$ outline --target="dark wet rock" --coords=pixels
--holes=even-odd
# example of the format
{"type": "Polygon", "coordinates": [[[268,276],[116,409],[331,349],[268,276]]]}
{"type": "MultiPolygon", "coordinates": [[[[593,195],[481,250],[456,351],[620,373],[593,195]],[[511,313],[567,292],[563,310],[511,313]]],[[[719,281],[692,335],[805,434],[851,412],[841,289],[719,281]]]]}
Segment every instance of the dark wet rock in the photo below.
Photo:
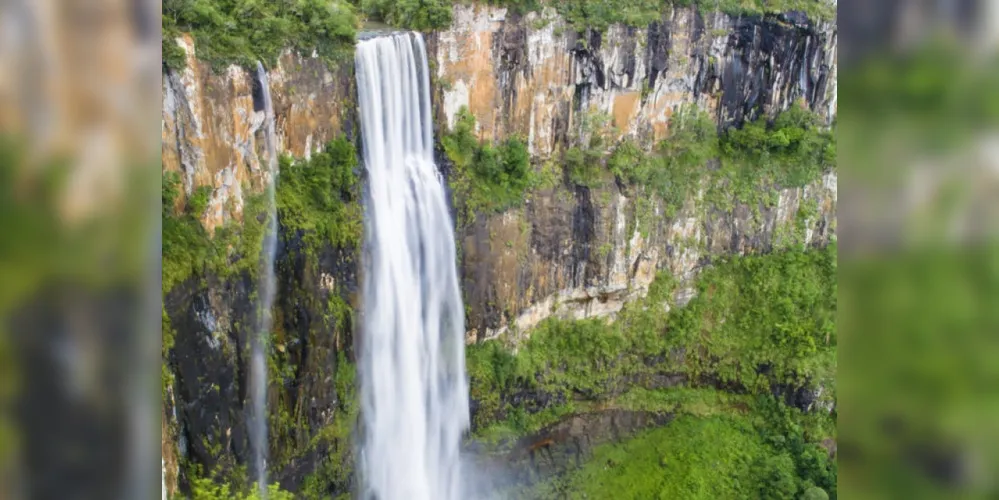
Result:
{"type": "MultiPolygon", "coordinates": [[[[198,464],[206,471],[218,471],[220,479],[233,478],[241,464],[247,463],[250,451],[246,423],[250,402],[247,397],[248,379],[249,338],[256,333],[255,293],[256,283],[249,275],[222,280],[212,275],[192,278],[173,289],[164,299],[164,309],[176,334],[169,362],[176,381],[171,388],[176,409],[180,457],[187,463],[198,464]]],[[[350,253],[330,248],[321,251],[310,260],[305,255],[299,235],[285,235],[281,240],[276,268],[278,289],[275,305],[273,345],[281,365],[291,368],[282,374],[269,373],[268,408],[274,413],[279,404],[290,414],[301,416],[291,428],[272,428],[269,434],[271,467],[278,469],[273,479],[284,485],[300,485],[318,459],[314,453],[303,453],[314,435],[338,416],[338,396],[332,375],[336,371],[337,353],[352,353],[350,318],[343,318],[347,326],[342,332],[334,327],[338,318],[328,317],[326,302],[330,292],[323,284],[324,279],[334,281],[345,299],[356,292],[356,266],[350,253]]],[[[186,470],[180,469],[180,485],[183,490],[187,485],[186,470]]]]}

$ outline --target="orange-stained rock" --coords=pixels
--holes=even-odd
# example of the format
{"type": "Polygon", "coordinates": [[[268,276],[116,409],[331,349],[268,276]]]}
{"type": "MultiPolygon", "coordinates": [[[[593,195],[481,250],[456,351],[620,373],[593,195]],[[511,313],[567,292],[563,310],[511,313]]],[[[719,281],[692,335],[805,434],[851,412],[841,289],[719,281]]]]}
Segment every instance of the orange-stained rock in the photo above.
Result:
{"type": "Polygon", "coordinates": [[[640,92],[629,92],[616,95],[613,102],[613,109],[612,113],[614,126],[621,131],[625,131],[631,128],[631,122],[639,110],[638,107],[640,96],[640,92]]]}
{"type": "MultiPolygon", "coordinates": [[[[202,220],[209,232],[231,220],[241,220],[245,191],[260,192],[269,181],[266,169],[266,154],[261,135],[264,117],[259,95],[255,97],[256,73],[237,66],[230,66],[220,73],[213,71],[209,65],[196,59],[193,39],[186,35],[177,41],[187,51],[187,64],[181,71],[169,71],[164,75],[163,94],[162,158],[164,171],[180,173],[183,189],[178,204],[198,186],[213,186],[213,192],[202,220]]],[[[350,133],[343,128],[345,114],[353,113],[354,80],[352,64],[346,63],[332,70],[318,58],[305,58],[286,51],[268,74],[274,108],[278,151],[297,157],[306,157],[339,134],[350,133]]]]}
{"type": "Polygon", "coordinates": [[[681,105],[694,104],[708,111],[721,123],[738,122],[761,113],[774,114],[804,96],[810,107],[828,120],[835,115],[835,58],[836,26],[825,24],[804,28],[756,18],[734,18],[718,12],[702,12],[689,8],[673,8],[647,30],[615,25],[602,34],[589,33],[585,42],[550,9],[521,16],[504,8],[465,3],[454,7],[453,26],[436,34],[437,78],[443,83],[438,106],[448,126],[462,106],[467,106],[477,119],[480,138],[497,140],[516,135],[526,137],[533,156],[549,157],[571,139],[585,112],[609,113],[622,134],[633,136],[647,142],[665,137],[670,116],[681,105]]]}

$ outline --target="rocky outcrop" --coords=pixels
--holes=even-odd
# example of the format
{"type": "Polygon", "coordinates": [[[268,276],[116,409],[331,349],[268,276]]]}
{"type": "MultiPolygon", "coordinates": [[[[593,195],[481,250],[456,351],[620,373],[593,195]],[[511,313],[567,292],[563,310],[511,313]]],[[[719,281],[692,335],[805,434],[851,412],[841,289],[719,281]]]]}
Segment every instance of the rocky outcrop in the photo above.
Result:
{"type": "MultiPolygon", "coordinates": [[[[466,105],[476,118],[480,137],[489,141],[520,135],[538,163],[567,148],[588,114],[605,113],[622,136],[630,136],[647,145],[664,137],[671,114],[681,105],[693,104],[710,111],[721,127],[761,115],[773,115],[800,100],[828,122],[835,118],[836,25],[812,23],[798,14],[738,18],[686,8],[675,8],[644,29],[614,25],[605,33],[576,34],[552,9],[523,16],[500,8],[477,5],[455,6],[453,28],[436,34],[430,45],[437,55],[437,109],[439,120],[451,127],[460,108],[466,105]]],[[[804,244],[825,245],[835,231],[836,174],[830,173],[806,188],[780,190],[777,203],[769,207],[734,204],[729,211],[705,206],[697,193],[679,215],[667,221],[660,205],[612,184],[599,189],[558,187],[533,194],[522,209],[478,220],[461,234],[463,287],[468,308],[469,342],[495,337],[513,328],[523,333],[550,315],[573,318],[614,315],[626,301],[643,296],[659,269],[686,280],[715,255],[769,251],[785,233],[796,230],[804,244]],[[793,229],[801,202],[817,205],[819,215],[793,229]]],[[[679,302],[689,297],[689,290],[680,289],[679,302]]]]}
{"type": "MultiPolygon", "coordinates": [[[[213,71],[209,64],[196,59],[193,39],[186,36],[177,40],[187,53],[187,63],[182,72],[168,71],[163,76],[162,164],[164,172],[178,172],[181,177],[184,195],[190,195],[197,186],[212,186],[213,192],[202,221],[210,231],[232,220],[241,221],[245,188],[259,193],[269,181],[263,137],[264,112],[260,87],[254,72],[237,66],[231,66],[221,73],[213,71]]],[[[268,73],[274,109],[277,150],[299,158],[306,157],[340,134],[353,135],[354,105],[356,92],[352,65],[346,64],[331,69],[318,58],[303,58],[288,50],[268,73]]],[[[183,195],[176,202],[183,203],[183,195]]]]}
{"type": "MultiPolygon", "coordinates": [[[[476,220],[462,235],[462,270],[469,341],[491,339],[512,330],[524,333],[549,316],[573,319],[614,315],[627,302],[645,296],[658,271],[666,270],[683,283],[692,281],[699,269],[717,256],[761,252],[793,243],[821,247],[835,237],[836,173],[828,172],[819,182],[800,188],[779,190],[774,206],[735,204],[729,209],[721,209],[703,202],[703,191],[693,196],[675,218],[665,218],[661,202],[651,200],[613,184],[598,189],[558,187],[536,193],[518,210],[476,220]],[[816,214],[807,216],[804,206],[816,208],[816,214]]],[[[692,297],[692,289],[680,286],[672,303],[683,304],[692,297]]]]}
{"type": "Polygon", "coordinates": [[[800,99],[830,122],[836,111],[836,25],[824,23],[817,24],[798,14],[739,17],[687,8],[674,8],[646,28],[612,25],[605,34],[592,31],[579,35],[551,10],[521,16],[506,9],[472,4],[455,6],[453,27],[435,36],[440,117],[451,126],[460,107],[467,106],[477,119],[482,137],[495,140],[514,135],[525,137],[533,155],[547,157],[566,144],[566,135],[578,128],[585,113],[600,112],[608,114],[621,133],[650,141],[664,138],[671,114],[682,104],[694,104],[711,111],[721,125],[739,123],[745,119],[786,109],[792,103],[800,99]]]}
{"type": "MultiPolygon", "coordinates": [[[[340,353],[352,353],[351,314],[327,307],[331,300],[349,299],[357,289],[353,255],[329,248],[312,257],[301,251],[300,242],[293,237],[281,241],[277,256],[278,286],[271,345],[268,401],[270,442],[269,467],[284,469],[271,478],[296,491],[307,472],[315,471],[317,463],[327,457],[316,454],[314,444],[328,448],[332,442],[312,443],[318,432],[344,416],[334,374],[340,353]]],[[[176,468],[176,456],[202,466],[204,472],[221,477],[237,477],[239,464],[248,463],[250,450],[247,432],[249,344],[257,323],[254,294],[257,281],[246,275],[228,279],[209,276],[193,278],[178,286],[164,297],[164,309],[175,335],[169,363],[175,379],[164,402],[176,439],[164,448],[176,468]]],[[[169,469],[171,480],[185,480],[185,470],[169,469]]]]}

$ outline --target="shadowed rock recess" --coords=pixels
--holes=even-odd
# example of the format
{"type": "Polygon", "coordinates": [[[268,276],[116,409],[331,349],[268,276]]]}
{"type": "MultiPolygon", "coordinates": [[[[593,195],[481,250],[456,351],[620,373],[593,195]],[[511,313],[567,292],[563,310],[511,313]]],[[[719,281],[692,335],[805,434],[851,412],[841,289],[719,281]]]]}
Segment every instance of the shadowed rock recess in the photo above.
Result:
{"type": "MultiPolygon", "coordinates": [[[[693,8],[667,9],[659,20],[639,28],[613,24],[606,32],[576,32],[551,9],[523,14],[492,6],[455,4],[450,28],[426,33],[430,66],[437,163],[452,187],[458,174],[439,141],[456,125],[462,107],[473,115],[478,139],[498,144],[509,138],[523,139],[536,177],[562,161],[562,155],[586,135],[585,122],[598,113],[606,118],[613,142],[630,138],[646,150],[670,135],[671,116],[683,105],[695,105],[708,113],[720,131],[803,104],[826,126],[835,122],[837,26],[795,13],[739,17],[693,8]]],[[[559,168],[549,182],[534,182],[514,206],[459,218],[456,233],[468,344],[498,338],[516,345],[546,318],[614,318],[627,303],[643,299],[659,273],[666,271],[678,281],[668,303],[683,306],[697,293],[692,280],[720,256],[768,252],[791,245],[819,248],[835,241],[837,174],[830,168],[798,187],[769,186],[773,193],[765,200],[713,199],[703,179],[675,212],[659,199],[609,174],[600,183],[575,183],[559,168]]],[[[354,334],[363,306],[358,299],[360,251],[360,203],[366,176],[363,165],[351,164],[345,170],[359,183],[331,203],[342,204],[352,236],[319,237],[315,226],[291,218],[300,210],[278,190],[279,232],[276,262],[277,288],[269,365],[269,474],[283,489],[340,495],[354,490],[352,430],[358,417],[353,386],[354,334]]],[[[250,452],[247,433],[249,337],[253,332],[257,256],[233,243],[222,249],[223,266],[193,270],[164,291],[165,372],[163,449],[167,490],[171,495],[190,490],[194,477],[210,476],[219,481],[246,481],[250,452]]],[[[201,195],[205,207],[194,216],[215,242],[263,220],[253,202],[269,181],[260,85],[252,71],[233,65],[220,72],[194,57],[194,38],[185,35],[178,41],[187,54],[184,68],[163,70],[162,170],[179,180],[172,210],[179,214],[201,195]]],[[[274,109],[278,152],[304,165],[337,138],[359,150],[356,77],[352,63],[335,66],[287,51],[268,72],[274,109]]],[[[673,414],[606,409],[569,417],[512,446],[504,480],[519,481],[559,472],[600,442],[673,420],[673,414]],[[547,436],[564,436],[542,452],[524,451],[547,436]]],[[[706,173],[720,168],[713,159],[702,166],[706,173]]],[[[456,207],[464,204],[457,189],[456,207]]]]}

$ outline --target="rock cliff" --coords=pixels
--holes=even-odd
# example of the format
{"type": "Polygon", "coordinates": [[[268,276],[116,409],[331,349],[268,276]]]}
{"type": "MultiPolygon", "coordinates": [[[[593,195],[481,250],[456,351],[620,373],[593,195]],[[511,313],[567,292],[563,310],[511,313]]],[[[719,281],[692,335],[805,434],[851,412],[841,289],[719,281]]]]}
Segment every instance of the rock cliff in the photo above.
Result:
{"type": "MultiPolygon", "coordinates": [[[[800,101],[831,124],[836,114],[836,26],[814,23],[797,14],[739,18],[687,8],[674,9],[646,28],[612,26],[606,33],[576,33],[551,11],[522,15],[487,6],[455,5],[452,28],[429,35],[438,139],[464,105],[476,118],[481,139],[525,138],[537,169],[556,158],[575,138],[585,116],[596,111],[608,115],[618,132],[647,146],[667,135],[670,117],[679,105],[693,103],[708,111],[721,127],[763,115],[770,116],[800,101]]],[[[687,282],[716,255],[765,251],[788,244],[824,245],[836,237],[836,173],[828,172],[806,187],[778,189],[769,203],[707,203],[704,188],[691,195],[677,215],[668,218],[662,204],[614,181],[599,187],[579,187],[562,181],[530,192],[522,207],[474,219],[458,229],[469,342],[525,332],[549,315],[570,318],[614,315],[628,301],[645,295],[658,270],[666,270],[687,282]]],[[[178,455],[204,465],[245,463],[246,336],[253,295],[251,280],[196,277],[168,292],[163,308],[177,335],[168,366],[177,376],[165,399],[164,454],[169,479],[177,477],[178,455]]],[[[195,58],[191,37],[177,40],[188,53],[186,68],[163,73],[163,171],[180,173],[183,200],[201,186],[212,186],[202,223],[209,231],[242,221],[245,198],[268,184],[262,133],[263,113],[254,73],[234,66],[219,74],[195,58]]],[[[335,373],[338,353],[352,351],[351,323],[324,320],[326,298],[336,293],[349,303],[356,290],[356,249],[325,248],[317,258],[307,258],[291,243],[279,248],[279,289],[277,321],[283,325],[281,368],[288,372],[282,383],[271,387],[271,408],[281,408],[299,431],[294,436],[272,431],[272,458],[283,467],[275,477],[294,490],[325,455],[315,447],[315,435],[339,417],[335,373]]],[[[288,53],[269,72],[280,152],[306,158],[339,134],[357,140],[354,69],[349,63],[332,69],[317,59],[288,53]]],[[[675,301],[682,305],[693,292],[681,285],[675,301]]],[[[336,488],[345,492],[350,484],[341,476],[336,488]]],[[[438,163],[448,171],[443,154],[438,163]]],[[[176,492],[175,478],[167,488],[176,492]]]]}
{"type": "Polygon", "coordinates": [[[652,141],[665,137],[670,116],[679,105],[693,103],[712,112],[720,124],[739,123],[745,119],[788,108],[797,99],[804,99],[809,107],[831,122],[836,113],[836,26],[827,23],[814,24],[794,13],[762,17],[738,17],[677,7],[644,29],[614,25],[605,32],[576,33],[550,8],[543,13],[515,14],[504,9],[470,5],[457,5],[451,29],[436,34],[437,76],[440,82],[438,108],[450,126],[460,106],[467,106],[477,119],[482,137],[497,139],[513,135],[525,136],[532,154],[546,158],[563,145],[583,113],[594,109],[612,115],[615,126],[624,134],[652,141]]]}

